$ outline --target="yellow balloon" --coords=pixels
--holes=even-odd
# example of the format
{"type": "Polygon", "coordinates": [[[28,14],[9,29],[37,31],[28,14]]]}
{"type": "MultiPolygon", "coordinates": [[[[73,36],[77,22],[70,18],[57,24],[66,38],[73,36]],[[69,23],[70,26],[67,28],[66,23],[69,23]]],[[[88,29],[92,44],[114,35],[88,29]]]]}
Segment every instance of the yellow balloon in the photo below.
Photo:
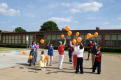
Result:
{"type": "Polygon", "coordinates": [[[68,26],[66,26],[65,29],[66,31],[70,31],[70,27],[68,26]]]}
{"type": "Polygon", "coordinates": [[[76,36],[79,36],[81,34],[78,32],[76,32],[76,36]]]}
{"type": "Polygon", "coordinates": [[[67,33],[69,37],[70,36],[72,35],[72,31],[68,31],[67,33]]]}

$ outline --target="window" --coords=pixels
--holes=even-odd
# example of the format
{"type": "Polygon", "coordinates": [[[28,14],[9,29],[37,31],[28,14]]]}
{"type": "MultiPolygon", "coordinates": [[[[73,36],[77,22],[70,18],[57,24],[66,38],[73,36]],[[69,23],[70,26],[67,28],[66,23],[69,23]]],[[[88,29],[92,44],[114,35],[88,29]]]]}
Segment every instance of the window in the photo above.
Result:
{"type": "Polygon", "coordinates": [[[112,40],[117,40],[117,35],[112,35],[112,40]]]}
{"type": "Polygon", "coordinates": [[[56,35],[52,35],[52,40],[56,40],[57,39],[56,35]]]}
{"type": "Polygon", "coordinates": [[[101,35],[97,36],[99,37],[96,37],[97,40],[101,40],[101,35]]]}
{"type": "Polygon", "coordinates": [[[71,39],[71,36],[67,36],[66,34],[66,39],[71,39]]]}
{"type": "Polygon", "coordinates": [[[118,40],[121,40],[121,35],[118,35],[118,40]]]}
{"type": "Polygon", "coordinates": [[[110,35],[105,35],[105,40],[110,40],[110,35]]]}
{"type": "Polygon", "coordinates": [[[60,35],[57,35],[57,39],[61,39],[60,35]]]}
{"type": "Polygon", "coordinates": [[[51,40],[51,35],[48,35],[47,38],[49,40],[51,40]]]}

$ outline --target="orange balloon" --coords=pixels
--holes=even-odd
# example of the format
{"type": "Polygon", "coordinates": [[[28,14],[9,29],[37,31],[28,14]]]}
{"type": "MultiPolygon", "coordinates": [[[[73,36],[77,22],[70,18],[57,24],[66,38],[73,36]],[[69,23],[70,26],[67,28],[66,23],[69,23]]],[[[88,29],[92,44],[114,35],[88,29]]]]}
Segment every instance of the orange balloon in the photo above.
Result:
{"type": "Polygon", "coordinates": [[[81,34],[78,32],[76,32],[76,36],[79,36],[81,34]]]}
{"type": "Polygon", "coordinates": [[[97,37],[98,36],[98,32],[95,32],[94,35],[94,37],[97,37]]]}
{"type": "Polygon", "coordinates": [[[74,44],[76,44],[77,40],[76,42],[76,39],[73,39],[72,42],[74,44]]]}
{"type": "Polygon", "coordinates": [[[49,56],[47,56],[46,55],[45,60],[49,60],[49,56]]]}
{"type": "Polygon", "coordinates": [[[81,42],[82,40],[81,36],[80,38],[79,36],[77,39],[77,42],[81,42]]]}
{"type": "Polygon", "coordinates": [[[68,31],[67,33],[69,37],[70,36],[72,35],[72,31],[68,31]]]}
{"type": "Polygon", "coordinates": [[[41,39],[40,42],[42,45],[44,43],[44,39],[41,39]]]}
{"type": "Polygon", "coordinates": [[[24,56],[26,53],[27,55],[27,51],[23,51],[24,56]]]}
{"type": "Polygon", "coordinates": [[[92,34],[91,33],[87,33],[86,38],[88,39],[92,37],[92,34]]]}
{"type": "Polygon", "coordinates": [[[93,38],[94,37],[93,33],[90,38],[93,38]]]}
{"type": "Polygon", "coordinates": [[[66,31],[70,31],[70,27],[68,26],[66,26],[65,29],[66,31]]]}
{"type": "Polygon", "coordinates": [[[29,55],[29,59],[32,59],[34,57],[30,56],[29,55]]]}
{"type": "Polygon", "coordinates": [[[64,34],[61,34],[60,37],[63,38],[65,37],[64,34]]]}

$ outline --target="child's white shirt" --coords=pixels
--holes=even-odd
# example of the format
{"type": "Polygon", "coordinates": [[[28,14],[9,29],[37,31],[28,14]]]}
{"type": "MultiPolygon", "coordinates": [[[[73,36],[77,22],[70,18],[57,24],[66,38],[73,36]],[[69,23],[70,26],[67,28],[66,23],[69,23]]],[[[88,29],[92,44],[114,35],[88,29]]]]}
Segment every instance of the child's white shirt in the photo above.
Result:
{"type": "Polygon", "coordinates": [[[84,49],[83,47],[82,49],[78,49],[77,53],[77,57],[83,57],[84,49]]]}

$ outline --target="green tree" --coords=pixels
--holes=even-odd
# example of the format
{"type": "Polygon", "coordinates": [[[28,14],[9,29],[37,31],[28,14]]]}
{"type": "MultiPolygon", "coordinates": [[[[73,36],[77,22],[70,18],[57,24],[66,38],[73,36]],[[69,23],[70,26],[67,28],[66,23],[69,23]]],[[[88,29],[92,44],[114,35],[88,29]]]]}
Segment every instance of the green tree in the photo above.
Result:
{"type": "Polygon", "coordinates": [[[48,21],[44,23],[43,24],[41,27],[40,31],[51,30],[59,30],[59,29],[56,23],[52,21],[48,21]]]}
{"type": "Polygon", "coordinates": [[[26,30],[21,27],[16,27],[15,30],[15,32],[26,32],[26,30]]]}

